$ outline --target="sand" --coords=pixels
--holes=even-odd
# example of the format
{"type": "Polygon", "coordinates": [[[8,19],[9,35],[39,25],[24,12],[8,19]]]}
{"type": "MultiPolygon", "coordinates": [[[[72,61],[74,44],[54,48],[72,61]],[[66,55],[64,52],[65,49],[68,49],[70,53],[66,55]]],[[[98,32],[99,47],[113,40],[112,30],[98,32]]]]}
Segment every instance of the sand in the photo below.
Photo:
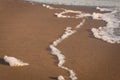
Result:
{"type": "MultiPolygon", "coordinates": [[[[3,80],[54,80],[58,77],[56,76],[62,75],[66,77],[64,78],[68,78],[68,73],[57,66],[57,59],[56,57],[51,55],[49,48],[49,45],[62,34],[64,29],[69,26],[74,27],[82,20],[80,19],[66,19],[58,18],[52,14],[56,12],[61,12],[58,10],[50,10],[45,8],[40,4],[36,3],[33,5],[30,3],[25,2],[21,0],[0,0],[0,79],[3,80]],[[22,60],[29,63],[30,64],[29,66],[21,67],[11,67],[3,62],[3,58],[4,54],[5,55],[13,56],[22,60]]],[[[74,70],[75,73],[78,78],[78,80],[119,80],[120,78],[120,44],[113,44],[107,43],[101,40],[94,38],[90,30],[93,27],[98,27],[106,24],[105,23],[104,21],[91,20],[93,19],[87,17],[86,22],[78,32],[66,39],[61,43],[58,46],[58,47],[66,57],[66,61],[65,66],[66,66],[74,70]]],[[[54,6],[57,7],[63,7],[68,9],[81,10],[85,12],[91,12],[96,11],[94,7],[84,7],[64,6],[54,6]]]]}

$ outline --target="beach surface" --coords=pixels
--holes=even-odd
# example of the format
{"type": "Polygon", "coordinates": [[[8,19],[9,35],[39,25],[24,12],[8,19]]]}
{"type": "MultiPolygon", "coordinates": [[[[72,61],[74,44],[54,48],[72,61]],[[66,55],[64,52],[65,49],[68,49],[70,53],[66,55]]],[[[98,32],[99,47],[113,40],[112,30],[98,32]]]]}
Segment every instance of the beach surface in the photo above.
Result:
{"type": "MultiPolygon", "coordinates": [[[[42,4],[34,3],[34,4],[26,2],[22,0],[0,0],[0,79],[3,80],[52,80],[56,80],[59,75],[62,75],[68,80],[68,72],[62,69],[57,66],[57,58],[51,54],[49,47],[49,45],[63,34],[65,28],[70,26],[74,28],[77,25],[83,20],[81,19],[72,19],[58,18],[53,14],[61,11],[59,10],[50,10],[46,8],[43,7],[42,4]],[[14,56],[15,57],[29,63],[30,64],[29,66],[21,67],[11,67],[3,62],[3,59],[4,55],[14,56]]],[[[94,38],[90,29],[94,27],[99,27],[105,25],[105,21],[95,20],[91,19],[93,18],[85,18],[86,21],[84,25],[74,34],[68,38],[66,39],[57,46],[58,50],[59,48],[65,56],[66,58],[66,62],[64,65],[73,70],[78,78],[78,80],[120,80],[120,44],[111,44],[98,39],[94,38]]],[[[94,7],[76,6],[61,6],[53,5],[51,6],[62,8],[77,10],[81,10],[84,12],[98,12],[94,7]]]]}

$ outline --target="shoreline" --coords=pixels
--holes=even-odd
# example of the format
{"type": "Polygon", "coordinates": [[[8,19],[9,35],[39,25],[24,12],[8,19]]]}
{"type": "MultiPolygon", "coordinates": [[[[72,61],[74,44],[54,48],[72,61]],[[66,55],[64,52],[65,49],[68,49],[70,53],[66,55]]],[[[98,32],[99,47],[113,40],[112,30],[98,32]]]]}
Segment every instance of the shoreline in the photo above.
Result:
{"type": "MultiPolygon", "coordinates": [[[[0,58],[6,54],[9,55],[14,56],[23,60],[31,64],[29,65],[31,66],[21,67],[11,68],[11,67],[1,64],[0,63],[1,70],[0,68],[1,73],[0,76],[2,80],[10,79],[13,80],[17,80],[18,78],[22,80],[40,80],[38,79],[47,80],[56,79],[60,74],[64,75],[67,79],[68,75],[67,72],[57,67],[57,64],[56,57],[52,56],[48,48],[51,42],[53,41],[60,36],[63,32],[65,28],[69,26],[74,27],[81,21],[81,19],[75,20],[77,19],[67,19],[57,18],[54,15],[55,12],[59,12],[60,11],[45,9],[47,8],[42,7],[42,4],[39,4],[31,5],[31,3],[27,3],[19,0],[20,1],[11,0],[13,1],[4,0],[6,1],[1,1],[1,7],[0,5],[1,13],[1,22],[0,37],[1,35],[0,44],[0,49],[1,55],[0,53],[0,58]]],[[[105,24],[105,22],[103,21],[92,20],[88,18],[86,23],[78,30],[78,32],[73,35],[69,38],[64,40],[63,42],[58,45],[58,47],[63,53],[66,57],[66,62],[64,65],[74,70],[78,78],[78,79],[85,80],[109,80],[116,79],[114,80],[120,79],[119,74],[120,76],[120,63],[119,65],[120,58],[119,60],[120,53],[119,55],[120,50],[119,49],[120,45],[118,44],[110,44],[103,41],[95,38],[91,35],[90,28],[95,27],[99,27],[101,24],[101,26],[105,24]],[[117,75],[114,74],[116,73],[117,75]]],[[[84,12],[88,11],[88,12],[93,10],[94,12],[94,8],[92,8],[92,10],[88,7],[83,8],[67,6],[66,7],[62,5],[57,7],[63,7],[68,9],[83,10],[84,10],[84,12]]]]}
{"type": "Polygon", "coordinates": [[[69,6],[69,5],[76,5],[77,6],[77,5],[81,5],[81,6],[88,5],[88,6],[93,6],[94,5],[94,6],[113,6],[114,8],[115,6],[119,6],[119,1],[114,1],[114,2],[113,1],[109,1],[109,2],[108,1],[97,1],[97,0],[92,0],[92,1],[86,0],[85,2],[84,0],[81,0],[82,1],[70,0],[69,2],[68,1],[59,1],[57,0],[57,1],[51,0],[50,2],[49,0],[42,1],[42,0],[25,0],[29,2],[39,2],[39,3],[43,3],[44,4],[44,3],[49,3],[49,4],[68,5],[69,6]],[[92,2],[92,1],[94,1],[92,2]]]}

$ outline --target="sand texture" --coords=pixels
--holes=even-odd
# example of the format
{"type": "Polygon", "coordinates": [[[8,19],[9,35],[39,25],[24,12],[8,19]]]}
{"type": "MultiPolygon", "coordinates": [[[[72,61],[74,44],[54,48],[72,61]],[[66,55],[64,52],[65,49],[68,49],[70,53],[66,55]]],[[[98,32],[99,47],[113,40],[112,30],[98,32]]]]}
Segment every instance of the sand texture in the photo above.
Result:
{"type": "MultiPolygon", "coordinates": [[[[74,19],[58,18],[53,14],[61,11],[59,10],[50,10],[37,3],[33,4],[19,0],[0,0],[0,80],[56,80],[59,75],[62,75],[67,79],[65,80],[69,80],[67,71],[64,70],[58,67],[57,64],[58,63],[57,58],[50,53],[49,45],[55,40],[61,36],[64,31],[65,28],[69,26],[73,28],[77,25],[83,20],[81,19],[74,19]],[[21,67],[10,67],[8,64],[4,63],[3,58],[4,55],[7,55],[16,57],[30,64],[29,66],[21,67]]],[[[93,20],[93,19],[89,17],[90,18],[85,18],[86,21],[84,25],[82,25],[80,29],[78,29],[76,33],[72,35],[68,38],[63,41],[56,47],[63,52],[62,53],[66,58],[66,62],[64,65],[73,70],[78,78],[78,80],[120,80],[120,44],[111,44],[98,39],[94,38],[90,29],[94,27],[97,27],[105,25],[105,21],[93,20]]],[[[53,6],[56,7],[77,10],[81,10],[85,12],[90,12],[90,13],[95,11],[98,12],[94,7],[89,7],[81,6],[83,7],[67,6],[53,6]]],[[[69,15],[73,15],[75,14],[71,14],[69,15]]]]}

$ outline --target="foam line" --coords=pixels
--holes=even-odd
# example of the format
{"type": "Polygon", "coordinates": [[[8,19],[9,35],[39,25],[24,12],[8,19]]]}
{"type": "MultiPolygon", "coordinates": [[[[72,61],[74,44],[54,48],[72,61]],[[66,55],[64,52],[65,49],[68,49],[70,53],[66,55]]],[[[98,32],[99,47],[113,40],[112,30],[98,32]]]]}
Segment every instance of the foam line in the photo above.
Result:
{"type": "Polygon", "coordinates": [[[77,31],[73,30],[72,29],[71,27],[67,27],[64,31],[65,31],[63,35],[59,38],[57,40],[53,41],[53,45],[56,46],[61,42],[63,41],[61,40],[65,40],[64,39],[69,37],[71,35],[77,31]]]}
{"type": "Polygon", "coordinates": [[[96,9],[102,11],[113,11],[113,9],[111,8],[102,8],[97,6],[96,9]]]}
{"type": "MultiPolygon", "coordinates": [[[[77,78],[74,71],[62,65],[65,63],[65,56],[62,54],[60,53],[62,52],[55,47],[56,46],[60,43],[65,39],[67,38],[76,32],[77,32],[78,27],[79,28],[84,24],[85,20],[83,19],[82,23],[81,21],[75,28],[77,29],[72,30],[72,28],[71,27],[67,27],[64,31],[63,35],[59,38],[57,40],[53,41],[53,43],[54,44],[50,45],[51,52],[52,54],[57,56],[58,58],[58,62],[59,60],[58,66],[62,68],[63,69],[67,70],[69,72],[70,76],[69,76],[71,80],[77,80],[77,78]]],[[[61,15],[60,17],[62,17],[61,15]]],[[[67,18],[68,18],[68,17],[67,16],[67,18]]],[[[59,77],[58,76],[58,78],[59,78],[59,77]]]]}
{"type": "MultiPolygon", "coordinates": [[[[70,76],[68,77],[72,80],[77,80],[77,78],[74,71],[62,65],[65,63],[65,57],[61,52],[60,50],[56,48],[57,45],[62,42],[62,41],[70,36],[76,32],[78,30],[72,30],[72,28],[71,27],[67,27],[64,32],[62,36],[57,39],[58,40],[53,41],[53,43],[49,46],[51,50],[51,54],[56,56],[57,57],[59,62],[58,63],[58,67],[59,67],[66,70],[67,71],[68,71],[70,76]]],[[[80,26],[82,26],[85,20],[84,19],[81,23],[76,26],[76,27],[80,28],[80,26]]],[[[58,80],[63,80],[64,80],[63,76],[60,77],[59,75],[58,80]],[[61,78],[62,78],[63,79],[61,79],[61,78]]]]}
{"type": "MultiPolygon", "coordinates": [[[[59,38],[54,41],[53,42],[49,47],[51,50],[51,54],[56,56],[58,59],[58,67],[59,67],[69,72],[69,78],[72,80],[77,80],[77,78],[75,72],[71,69],[67,68],[69,67],[63,66],[66,60],[65,61],[65,57],[62,53],[57,47],[57,45],[61,43],[64,39],[68,38],[73,34],[76,32],[77,32],[78,29],[85,23],[85,19],[83,19],[82,22],[79,23],[75,28],[76,29],[72,29],[72,27],[69,27],[65,28],[63,35],[59,37],[59,38]]],[[[58,8],[54,8],[48,5],[43,5],[43,7],[45,7],[49,9],[56,9],[63,10],[63,11],[59,13],[55,13],[55,15],[59,18],[77,18],[92,16],[90,14],[86,14],[80,11],[69,10],[61,8],[60,9],[58,8]],[[75,13],[75,16],[65,15],[63,15],[68,13],[75,13]]],[[[59,77],[58,75],[58,80],[65,80],[63,76],[61,74],[59,77]]]]}
{"type": "Polygon", "coordinates": [[[54,9],[64,10],[64,8],[56,8],[46,4],[42,4],[42,6],[48,9],[54,10],[52,9],[56,10],[54,9]]]}
{"type": "Polygon", "coordinates": [[[55,15],[59,18],[74,18],[78,19],[79,18],[88,17],[92,15],[88,13],[84,13],[81,11],[68,10],[64,9],[65,10],[59,13],[55,13],[55,15]],[[66,15],[64,15],[68,13],[76,14],[74,16],[66,15]]]}
{"type": "Polygon", "coordinates": [[[78,29],[85,23],[85,19],[83,19],[82,22],[81,22],[74,28],[78,29]]]}
{"type": "Polygon", "coordinates": [[[24,62],[14,57],[8,56],[4,56],[4,61],[8,63],[11,67],[15,67],[24,66],[30,65],[28,63],[24,63],[24,62]]]}
{"type": "MultiPolygon", "coordinates": [[[[61,52],[59,49],[56,48],[57,45],[65,39],[69,37],[70,35],[74,34],[75,32],[74,30],[71,30],[71,27],[68,27],[65,29],[65,31],[62,36],[59,38],[57,40],[53,41],[53,44],[52,44],[49,46],[51,50],[51,54],[56,56],[58,59],[59,62],[58,62],[58,67],[62,68],[63,69],[67,70],[69,72],[71,80],[76,80],[78,78],[75,75],[74,71],[62,65],[65,63],[65,56],[61,52]]],[[[65,80],[63,78],[61,79],[61,77],[59,75],[58,80],[65,80]]],[[[62,76],[62,77],[64,77],[62,76]]]]}
{"type": "MultiPolygon", "coordinates": [[[[68,71],[72,77],[71,78],[70,76],[71,80],[75,80],[78,78],[76,76],[70,73],[71,70],[66,67],[63,66],[63,65],[65,62],[65,56],[61,53],[62,52],[55,47],[55,46],[59,45],[58,44],[54,46],[54,44],[52,44],[51,46],[50,44],[51,53],[56,56],[57,56],[59,62],[58,65],[59,67],[64,69],[68,71]],[[72,79],[75,78],[76,78],[76,79],[72,79]]],[[[61,36],[65,36],[64,37],[59,39],[61,41],[68,37],[69,36],[73,34],[73,32],[69,33],[66,33],[69,31],[65,31],[65,33],[61,36]]],[[[55,40],[53,43],[56,42],[55,40]]],[[[73,71],[72,70],[72,72],[73,72],[73,71]]]]}
{"type": "Polygon", "coordinates": [[[56,9],[46,4],[43,4],[42,6],[49,9],[56,9]]]}

